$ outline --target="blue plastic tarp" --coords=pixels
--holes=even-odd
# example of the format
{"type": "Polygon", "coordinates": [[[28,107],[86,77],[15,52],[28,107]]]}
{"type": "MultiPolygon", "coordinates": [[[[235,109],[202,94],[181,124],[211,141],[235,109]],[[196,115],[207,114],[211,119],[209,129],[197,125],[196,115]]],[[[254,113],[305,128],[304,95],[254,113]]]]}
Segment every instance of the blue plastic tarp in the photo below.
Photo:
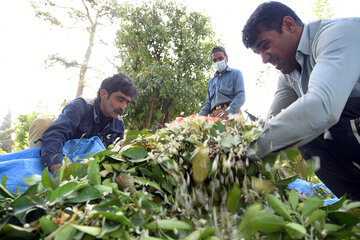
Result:
{"type": "MultiPolygon", "coordinates": [[[[321,187],[330,194],[332,194],[330,190],[322,183],[315,184],[304,180],[298,179],[295,180],[295,181],[287,185],[290,189],[294,189],[303,194],[307,196],[314,196],[318,188],[321,187]]],[[[324,200],[324,205],[327,205],[335,202],[339,200],[335,195],[334,198],[324,200]]]]}
{"type": "MultiPolygon", "coordinates": [[[[40,146],[32,148],[13,153],[6,154],[0,155],[0,179],[4,174],[8,179],[7,183],[6,181],[6,186],[10,192],[15,193],[19,184],[22,193],[27,187],[27,183],[26,185],[22,178],[28,177],[32,175],[41,175],[44,169],[43,165],[40,158],[40,146]]],[[[82,139],[78,144],[74,150],[73,148],[80,139],[73,139],[68,141],[64,144],[63,151],[64,156],[69,153],[69,151],[73,149],[67,157],[73,162],[86,158],[89,154],[93,154],[97,153],[106,149],[99,138],[96,136],[89,139],[82,139]]]]}

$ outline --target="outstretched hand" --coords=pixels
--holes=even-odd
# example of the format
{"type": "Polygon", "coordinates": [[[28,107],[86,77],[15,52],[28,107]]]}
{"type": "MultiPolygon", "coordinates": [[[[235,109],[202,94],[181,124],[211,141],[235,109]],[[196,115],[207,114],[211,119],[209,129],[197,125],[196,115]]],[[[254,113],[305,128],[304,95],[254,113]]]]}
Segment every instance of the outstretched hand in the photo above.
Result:
{"type": "Polygon", "coordinates": [[[55,164],[51,166],[50,165],[49,169],[51,173],[52,173],[55,178],[57,174],[59,169],[61,168],[62,164],[55,164]]]}

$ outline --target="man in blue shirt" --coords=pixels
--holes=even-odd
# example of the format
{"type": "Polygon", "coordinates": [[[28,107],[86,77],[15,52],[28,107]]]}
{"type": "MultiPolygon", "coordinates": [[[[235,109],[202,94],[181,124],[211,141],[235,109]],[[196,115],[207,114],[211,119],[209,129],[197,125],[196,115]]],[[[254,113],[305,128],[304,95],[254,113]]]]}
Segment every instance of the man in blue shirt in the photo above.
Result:
{"type": "Polygon", "coordinates": [[[52,123],[43,118],[34,121],[30,132],[35,132],[37,134],[29,133],[30,136],[42,136],[40,137],[29,139],[30,146],[34,146],[33,141],[41,141],[41,157],[44,167],[48,167],[51,172],[55,175],[62,164],[63,156],[62,149],[65,142],[70,139],[76,139],[81,138],[84,133],[86,138],[90,138],[94,136],[98,136],[106,147],[107,146],[123,138],[124,132],[124,124],[120,117],[131,99],[138,94],[136,87],[130,77],[122,73],[118,73],[106,79],[102,82],[97,94],[97,98],[89,101],[82,98],[78,98],[71,101],[63,110],[57,119],[52,123]]]}
{"type": "Polygon", "coordinates": [[[250,17],[243,29],[243,41],[246,47],[250,48],[262,57],[263,62],[273,64],[281,73],[274,99],[269,112],[270,118],[264,126],[255,145],[249,149],[247,155],[250,159],[261,158],[272,152],[276,152],[293,147],[298,147],[306,160],[317,156],[320,160],[320,169],[316,170],[317,175],[334,194],[340,197],[345,194],[354,200],[360,200],[360,64],[360,18],[347,18],[331,20],[325,19],[305,24],[300,19],[290,8],[281,3],[272,1],[261,4],[250,17]]]}
{"type": "Polygon", "coordinates": [[[241,107],[245,101],[245,96],[244,83],[243,79],[242,74],[239,70],[231,68],[227,66],[228,60],[228,56],[224,48],[220,46],[216,46],[211,50],[211,55],[214,65],[216,72],[214,76],[209,82],[207,89],[207,94],[206,98],[205,105],[198,114],[205,116],[211,114],[212,117],[217,117],[223,119],[227,119],[229,113],[234,114],[238,113],[241,107]]]}

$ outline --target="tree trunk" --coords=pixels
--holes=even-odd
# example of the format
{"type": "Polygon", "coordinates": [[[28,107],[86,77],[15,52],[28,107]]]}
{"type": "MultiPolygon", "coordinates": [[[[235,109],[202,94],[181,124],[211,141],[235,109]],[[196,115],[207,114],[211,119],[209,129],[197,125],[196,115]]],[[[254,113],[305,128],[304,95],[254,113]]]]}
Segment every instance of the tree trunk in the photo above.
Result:
{"type": "Polygon", "coordinates": [[[90,36],[89,40],[89,44],[84,57],[83,61],[81,65],[78,83],[78,87],[76,95],[76,99],[77,98],[82,96],[85,84],[85,77],[88,66],[89,60],[91,56],[92,50],[94,44],[94,40],[96,31],[96,29],[98,22],[99,12],[98,12],[95,19],[95,22],[92,21],[90,17],[90,15],[88,15],[89,20],[91,24],[90,30],[89,32],[90,36]]]}
{"type": "Polygon", "coordinates": [[[164,126],[168,121],[168,110],[171,104],[172,100],[172,99],[165,98],[163,102],[162,109],[162,113],[164,116],[164,117],[161,121],[161,125],[164,126]]]}
{"type": "Polygon", "coordinates": [[[151,122],[153,113],[154,111],[155,101],[156,100],[152,99],[150,105],[150,107],[148,119],[146,126],[147,129],[151,128],[150,127],[151,122]]]}

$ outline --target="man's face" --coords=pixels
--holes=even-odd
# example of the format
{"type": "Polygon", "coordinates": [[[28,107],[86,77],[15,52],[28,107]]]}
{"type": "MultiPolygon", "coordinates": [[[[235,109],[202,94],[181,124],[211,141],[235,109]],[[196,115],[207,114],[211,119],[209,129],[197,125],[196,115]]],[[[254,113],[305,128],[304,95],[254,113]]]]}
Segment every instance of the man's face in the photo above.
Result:
{"type": "Polygon", "coordinates": [[[283,27],[283,33],[280,34],[277,30],[263,30],[259,35],[255,43],[251,48],[253,51],[261,56],[263,63],[270,63],[275,66],[276,69],[280,71],[284,74],[287,74],[295,70],[298,65],[295,57],[298,44],[298,41],[294,38],[294,34],[287,29],[283,27]]]}
{"type": "Polygon", "coordinates": [[[225,54],[222,52],[216,52],[211,55],[213,63],[215,63],[221,61],[225,59],[226,64],[228,60],[227,54],[225,57],[225,54]]]}
{"type": "Polygon", "coordinates": [[[116,118],[124,112],[127,105],[130,102],[131,98],[120,91],[114,92],[110,95],[108,94],[107,90],[103,89],[100,92],[101,101],[100,104],[100,108],[103,113],[106,117],[111,117],[116,118]]]}

